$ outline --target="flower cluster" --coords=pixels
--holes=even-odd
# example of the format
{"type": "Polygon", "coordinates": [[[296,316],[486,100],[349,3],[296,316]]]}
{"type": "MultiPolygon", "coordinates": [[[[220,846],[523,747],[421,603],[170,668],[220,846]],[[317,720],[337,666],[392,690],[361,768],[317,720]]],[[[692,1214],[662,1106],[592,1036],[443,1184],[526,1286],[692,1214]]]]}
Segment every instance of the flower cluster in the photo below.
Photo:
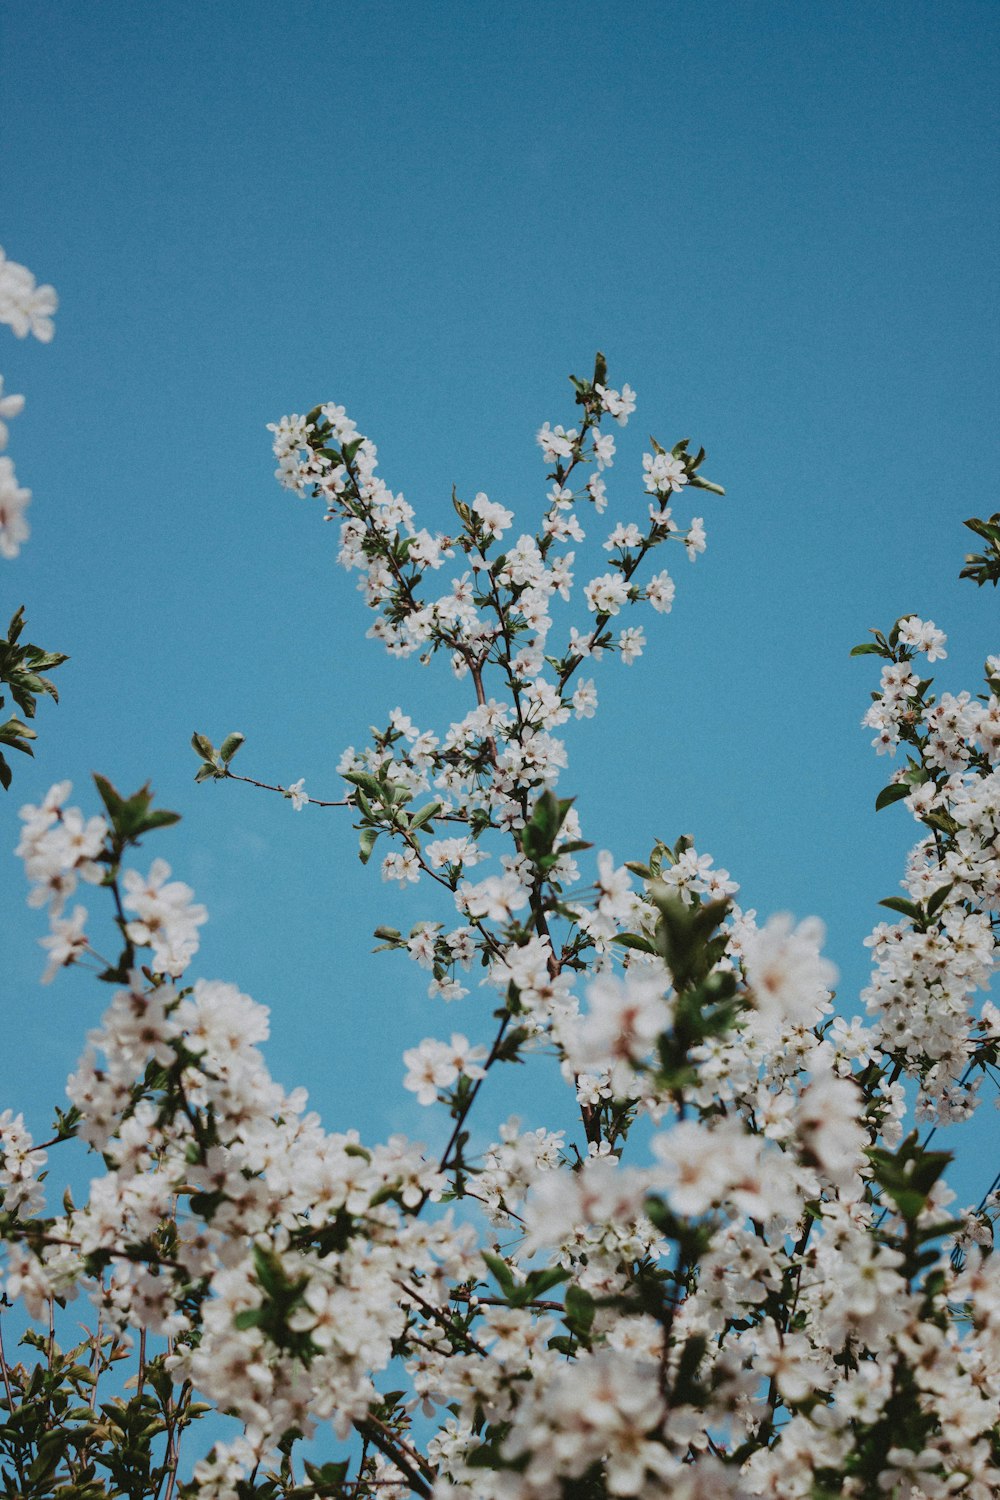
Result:
{"type": "MultiPolygon", "coordinates": [[[[24,338],[30,333],[42,342],[49,343],[54,335],[53,315],[57,306],[57,295],[50,285],[38,286],[32,273],[24,266],[8,260],[0,248],[0,323],[10,327],[18,338],[24,338]]],[[[32,492],[18,483],[13,462],[7,455],[0,454],[0,556],[9,559],[16,557],[30,533],[25,514],[32,492]]],[[[3,380],[0,376],[0,451],[6,447],[8,439],[7,419],[19,415],[24,405],[24,397],[17,394],[3,395],[3,380]]]]}
{"type": "MultiPolygon", "coordinates": [[[[420,530],[412,507],[377,475],[376,448],[332,402],[272,426],[280,482],[339,524],[339,555],[376,618],[370,632],[395,656],[445,654],[469,698],[451,723],[422,728],[402,707],[338,764],[345,795],[320,799],[231,771],[244,737],[194,738],[201,778],[249,780],[310,808],[343,807],[354,817],[363,865],[380,845],[384,881],[424,887],[438,907],[408,932],[379,925],[381,946],[423,969],[432,1003],[455,1005],[463,1027],[402,1048],[403,1087],[439,1118],[440,1148],[326,1131],[300,1091],[285,1092],[264,1066],[268,1011],[229,983],[191,976],[204,910],[160,858],[143,874],[129,863],[139,838],[174,820],[144,789],[125,798],[100,777],[101,817],[68,808],[65,783],[25,812],[21,845],[34,903],[51,909],[48,978],[63,964],[98,961],[115,994],[72,1079],[52,1144],[76,1135],[100,1162],[85,1203],[47,1212],[40,1190],[42,1155],[10,1110],[0,1120],[5,1295],[42,1323],[53,1407],[80,1364],[56,1355],[50,1309],[82,1295],[93,1304],[89,1365],[95,1379],[132,1349],[136,1380],[100,1433],[67,1415],[52,1461],[63,1484],[83,1486],[97,1454],[124,1491],[150,1497],[179,1480],[181,1435],[207,1403],[237,1420],[239,1432],[187,1466],[190,1499],[417,1496],[425,1500],[663,1499],[994,1496],[1000,1486],[1000,1269],[988,1253],[996,1196],[956,1216],[944,1177],[949,1157],[907,1129],[907,1080],[919,1086],[916,1116],[944,1123],[968,1113],[1000,1047],[1000,1012],[973,1001],[992,971],[1000,890],[1000,659],[989,658],[987,695],[931,698],[909,663],[944,656],[942,633],[911,615],[869,647],[887,660],[869,720],[882,746],[914,751],[879,803],[904,800],[927,831],[909,862],[895,925],[876,928],[867,1020],[836,1014],[822,923],[742,908],[737,883],[686,836],[625,862],[589,844],[578,808],[558,790],[568,761],[564,727],[597,711],[596,669],[605,655],[635,661],[645,634],[619,617],[641,604],[668,613],[675,581],[644,566],[656,547],[679,541],[692,561],[705,549],[703,521],[673,516],[692,490],[718,493],[686,441],[644,454],[638,507],[606,532],[586,582],[586,530],[605,510],[619,443],[601,424],[628,425],[636,393],[611,387],[600,355],[591,381],[574,380],[578,419],[538,430],[548,489],[536,531],[518,531],[512,510],[483,493],[454,503],[453,533],[420,530]],[[553,1059],[565,1084],[562,1110],[546,1121],[479,1123],[507,1065],[538,1066],[553,1059]],[[96,960],[81,907],[62,915],[81,880],[109,890],[116,960],[96,960]]],[[[25,1475],[42,1452],[15,1422],[0,1430],[0,1460],[25,1475]]],[[[31,1385],[15,1371],[7,1407],[31,1385]]]]}
{"type": "Polygon", "coordinates": [[[29,333],[43,343],[51,342],[54,334],[53,316],[58,304],[57,294],[51,285],[38,285],[34,276],[25,266],[9,260],[0,249],[0,322],[10,327],[18,338],[25,338],[29,333]]]}
{"type": "Polygon", "coordinates": [[[922,835],[909,857],[903,887],[906,895],[885,900],[898,920],[879,924],[868,941],[876,961],[871,983],[862,996],[874,1021],[874,1035],[884,1053],[921,1081],[917,1117],[941,1123],[965,1118],[975,1109],[984,1069],[994,1061],[1000,1018],[991,1002],[977,1003],[977,995],[988,988],[996,960],[995,934],[1000,888],[1000,658],[987,658],[985,692],[974,698],[969,693],[932,695],[933,679],[921,679],[913,664],[919,653],[931,661],[944,657],[945,636],[931,623],[909,615],[861,649],[884,657],[881,683],[864,723],[879,730],[875,743],[879,752],[907,748],[907,762],[878,797],[879,808],[901,800],[921,827],[922,835]]]}

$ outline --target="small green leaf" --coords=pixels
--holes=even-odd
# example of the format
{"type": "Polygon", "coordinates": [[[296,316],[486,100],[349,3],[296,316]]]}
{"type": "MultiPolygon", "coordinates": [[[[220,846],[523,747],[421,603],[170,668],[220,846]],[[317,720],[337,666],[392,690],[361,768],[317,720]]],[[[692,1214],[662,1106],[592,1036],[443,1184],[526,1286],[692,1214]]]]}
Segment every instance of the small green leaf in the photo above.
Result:
{"type": "Polygon", "coordinates": [[[934,891],[927,901],[926,908],[928,919],[933,918],[941,908],[954,887],[954,882],[950,882],[934,891]]]}
{"type": "Polygon", "coordinates": [[[921,821],[949,835],[956,833],[960,826],[950,814],[941,810],[934,809],[922,816],[921,821]]]}
{"type": "Polygon", "coordinates": [[[699,475],[693,474],[689,474],[688,481],[690,487],[704,490],[719,496],[725,496],[726,492],[723,487],[707,480],[699,475]]]}
{"type": "Polygon", "coordinates": [[[654,943],[648,938],[638,934],[627,933],[616,935],[611,941],[628,949],[648,953],[656,953],[657,949],[654,943]]]}
{"type": "Polygon", "coordinates": [[[596,1304],[592,1295],[580,1286],[573,1284],[566,1289],[565,1298],[566,1322],[574,1332],[585,1335],[589,1333],[596,1311],[596,1304]]]}
{"type": "Polygon", "coordinates": [[[359,839],[359,857],[362,863],[366,865],[370,858],[378,838],[380,829],[371,827],[361,828],[359,839]]]}
{"type": "Polygon", "coordinates": [[[181,814],[164,809],[159,809],[150,812],[145,816],[135,830],[136,834],[147,832],[157,828],[172,826],[181,820],[181,814]]]}
{"type": "Polygon", "coordinates": [[[384,786],[373,776],[367,773],[359,772],[344,772],[342,778],[364,792],[371,797],[382,801],[385,791],[384,786]]]}
{"type": "Polygon", "coordinates": [[[434,802],[426,805],[411,816],[409,825],[411,829],[417,829],[427,824],[439,814],[441,807],[441,802],[434,802]]]}
{"type": "Polygon", "coordinates": [[[15,644],[19,637],[25,623],[24,610],[24,606],[21,604],[15,612],[10,621],[8,629],[8,641],[11,645],[15,644]]]}
{"type": "Polygon", "coordinates": [[[896,782],[888,785],[879,792],[875,802],[875,810],[879,811],[890,805],[905,798],[911,794],[913,788],[905,783],[896,782]]]}
{"type": "Polygon", "coordinates": [[[93,777],[96,787],[113,824],[117,822],[125,806],[125,802],[109,780],[96,772],[93,777]]]}
{"type": "Polygon", "coordinates": [[[36,733],[16,717],[12,717],[0,726],[0,742],[29,755],[33,753],[26,741],[37,739],[36,733]]]}
{"type": "Polygon", "coordinates": [[[219,751],[220,757],[224,764],[228,764],[245,742],[245,736],[238,732],[233,732],[224,739],[219,751]]]}
{"type": "Polygon", "coordinates": [[[892,897],[881,900],[878,904],[918,922],[923,921],[923,913],[918,905],[911,901],[900,897],[892,897]]]}
{"type": "Polygon", "coordinates": [[[492,1252],[480,1250],[481,1257],[494,1277],[506,1297],[517,1291],[517,1284],[510,1268],[505,1260],[500,1256],[492,1252]]]}

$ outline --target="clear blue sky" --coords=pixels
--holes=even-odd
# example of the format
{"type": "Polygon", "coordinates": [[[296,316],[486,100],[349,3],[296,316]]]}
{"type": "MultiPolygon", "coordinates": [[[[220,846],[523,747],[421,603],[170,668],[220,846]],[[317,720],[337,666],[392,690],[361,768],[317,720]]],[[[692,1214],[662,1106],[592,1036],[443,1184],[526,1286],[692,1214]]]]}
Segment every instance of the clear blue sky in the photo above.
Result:
{"type": "MultiPolygon", "coordinates": [[[[633,505],[643,436],[703,440],[728,499],[705,503],[710,548],[693,570],[678,556],[674,614],[645,620],[651,647],[631,671],[606,663],[599,719],[572,729],[565,792],[577,793],[588,836],[623,859],[687,830],[741,881],[746,905],[825,917],[848,1009],[868,970],[861,940],[897,883],[913,826],[902,811],[871,812],[887,773],[858,726],[876,672],[846,654],[870,627],[914,609],[949,631],[951,655],[938,680],[973,689],[985,652],[1000,650],[997,597],[956,581],[966,543],[960,520],[997,507],[997,7],[990,3],[545,3],[132,3],[7,5],[0,21],[5,250],[60,290],[56,340],[48,349],[3,335],[0,369],[29,400],[10,447],[34,498],[30,546],[0,572],[0,610],[26,603],[33,639],[69,651],[60,707],[40,710],[41,750],[0,806],[3,847],[14,845],[17,806],[67,775],[86,804],[91,769],[131,790],[147,777],[185,822],[150,843],[211,909],[195,973],[234,980],[273,1010],[272,1068],[285,1084],[305,1083],[330,1127],[425,1134],[431,1122],[401,1089],[401,1048],[454,1027],[485,1035],[483,994],[446,1010],[423,999],[423,975],[396,956],[368,957],[375,923],[409,924],[428,909],[358,867],[349,820],[236,787],[192,785],[191,731],[246,733],[240,769],[336,797],[338,753],[401,703],[427,728],[465,711],[447,675],[390,662],[371,641],[353,582],[333,566],[334,534],[274,483],[265,422],[333,397],[378,441],[384,473],[432,525],[447,525],[452,482],[533,514],[544,488],[534,430],[572,415],[566,374],[586,371],[598,346],[641,401],[611,491],[633,505]]],[[[18,864],[0,862],[2,1098],[42,1123],[108,993],[70,973],[39,991],[41,918],[26,911],[18,864]]],[[[530,1123],[543,1123],[529,1077],[518,1077],[515,1102],[530,1123]]],[[[497,1083],[483,1101],[483,1124],[506,1114],[497,1083]]]]}

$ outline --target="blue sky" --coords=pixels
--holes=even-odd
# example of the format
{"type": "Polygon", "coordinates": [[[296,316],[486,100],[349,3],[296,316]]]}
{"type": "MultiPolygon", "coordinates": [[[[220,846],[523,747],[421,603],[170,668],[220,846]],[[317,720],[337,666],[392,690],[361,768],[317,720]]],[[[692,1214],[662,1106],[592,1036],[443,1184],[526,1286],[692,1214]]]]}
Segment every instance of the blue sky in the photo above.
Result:
{"type": "MultiPolygon", "coordinates": [[[[10,440],[21,481],[34,489],[31,544],[0,572],[0,613],[26,603],[32,638],[73,655],[60,674],[63,703],[40,710],[41,748],[0,808],[5,848],[14,846],[17,806],[68,775],[86,806],[92,769],[130,790],[147,778],[184,823],[150,843],[211,909],[196,972],[231,979],[273,1009],[272,1069],[288,1085],[304,1083],[330,1127],[425,1135],[432,1124],[401,1088],[403,1046],[456,1027],[485,1037],[485,997],[445,1010],[424,1000],[422,974],[395,956],[369,957],[372,928],[432,913],[359,867],[348,819],[233,786],[194,786],[190,732],[247,734],[239,769],[337,797],[336,759],[399,703],[424,727],[439,728],[468,707],[446,672],[393,663],[363,634],[368,622],[315,511],[277,489],[265,423],[328,398],[342,402],[379,446],[382,470],[431,526],[448,524],[452,483],[468,498],[482,488],[529,524],[545,491],[535,429],[573,416],[566,374],[588,372],[597,347],[640,397],[610,488],[624,514],[636,506],[644,435],[702,441],[728,499],[705,503],[709,550],[695,569],[678,557],[674,614],[645,620],[650,649],[633,669],[604,664],[599,718],[573,728],[564,791],[577,794],[588,836],[623,859],[687,830],[741,881],[746,905],[825,917],[848,1010],[867,973],[862,939],[898,881],[912,826],[901,810],[871,811],[887,773],[858,724],[877,673],[848,648],[909,609],[934,619],[951,637],[941,684],[975,689],[984,654],[1000,649],[996,597],[959,582],[967,517],[997,507],[997,8],[989,3],[638,3],[626,6],[351,3],[38,3],[0,19],[6,251],[60,290],[56,340],[47,348],[4,337],[0,369],[29,402],[10,440]]],[[[26,911],[19,867],[0,863],[2,1097],[41,1123],[108,995],[72,973],[39,991],[41,918],[26,911]]],[[[484,1126],[516,1108],[533,1124],[545,1123],[531,1078],[520,1073],[483,1098],[484,1126]]]]}

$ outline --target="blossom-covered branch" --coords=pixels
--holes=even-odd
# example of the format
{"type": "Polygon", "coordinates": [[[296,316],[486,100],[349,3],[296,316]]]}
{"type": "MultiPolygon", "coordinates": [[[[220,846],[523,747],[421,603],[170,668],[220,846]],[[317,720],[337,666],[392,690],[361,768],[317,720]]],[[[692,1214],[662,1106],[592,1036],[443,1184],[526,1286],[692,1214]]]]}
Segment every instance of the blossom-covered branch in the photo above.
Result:
{"type": "MultiPolygon", "coordinates": [[[[602,522],[617,439],[637,403],[630,386],[612,387],[601,355],[591,381],[573,380],[578,420],[538,430],[547,486],[539,523],[523,532],[500,500],[452,496],[453,530],[431,533],[378,475],[376,447],[334,403],[273,424],[279,479],[339,526],[339,555],[375,617],[369,632],[394,656],[449,660],[463,698],[451,723],[428,728],[399,706],[365,748],[348,747],[337,766],[365,865],[379,846],[383,881],[426,890],[429,914],[407,932],[380,924],[381,947],[426,971],[430,1004],[456,1005],[461,1019],[400,1050],[402,1083],[429,1112],[437,1147],[330,1131],[266,1070],[267,1011],[229,982],[191,977],[205,911],[160,857],[136,863],[140,843],[174,821],[144,788],[127,798],[98,777],[101,815],[71,807],[66,783],[21,816],[31,904],[50,908],[47,978],[69,963],[91,964],[116,992],[69,1085],[70,1105],[47,1148],[78,1137],[99,1163],[86,1203],[47,1210],[41,1180],[46,1158],[11,1111],[1,1119],[5,1292],[40,1323],[49,1379],[36,1417],[24,1417],[31,1376],[8,1372],[0,1460],[22,1488],[36,1466],[86,1495],[100,1464],[127,1493],[227,1500],[416,1495],[440,1500],[589,1500],[989,1496],[1000,1487],[1000,1273],[987,1252],[996,1201],[956,1215],[944,1176],[950,1158],[908,1129],[907,1081],[919,1086],[915,1118],[941,1125],[970,1114],[996,1064],[1000,1014],[980,996],[995,962],[1000,863],[1000,669],[989,657],[985,694],[935,697],[911,664],[944,656],[943,633],[912,615],[862,649],[886,660],[869,716],[880,749],[909,752],[878,805],[904,799],[922,827],[891,924],[876,927],[866,1018],[836,1013],[822,923],[743,909],[737,884],[687,837],[655,841],[643,859],[592,851],[578,805],[563,792],[566,723],[594,716],[601,659],[637,660],[646,640],[637,609],[670,612],[676,582],[649,554],[671,542],[695,561],[706,545],[701,518],[675,519],[695,489],[719,494],[687,440],[643,455],[640,497],[615,523],[602,522]],[[566,1094],[525,1125],[502,1107],[505,1069],[555,1058],[566,1094]],[[125,1355],[138,1363],[134,1396],[110,1395],[104,1428],[69,1413],[69,1390],[125,1355]],[[204,1408],[193,1396],[236,1420],[238,1433],[179,1467],[180,1434],[204,1408]],[[92,1301],[93,1342],[62,1356],[48,1312],[82,1294],[92,1301]],[[593,525],[605,525],[598,571],[573,592],[593,525]],[[103,919],[67,905],[83,884],[108,892],[103,919]],[[475,971],[491,994],[488,1020],[470,992],[475,971]]],[[[304,787],[231,772],[243,736],[195,737],[200,779],[252,782],[308,808],[304,787]]]]}

